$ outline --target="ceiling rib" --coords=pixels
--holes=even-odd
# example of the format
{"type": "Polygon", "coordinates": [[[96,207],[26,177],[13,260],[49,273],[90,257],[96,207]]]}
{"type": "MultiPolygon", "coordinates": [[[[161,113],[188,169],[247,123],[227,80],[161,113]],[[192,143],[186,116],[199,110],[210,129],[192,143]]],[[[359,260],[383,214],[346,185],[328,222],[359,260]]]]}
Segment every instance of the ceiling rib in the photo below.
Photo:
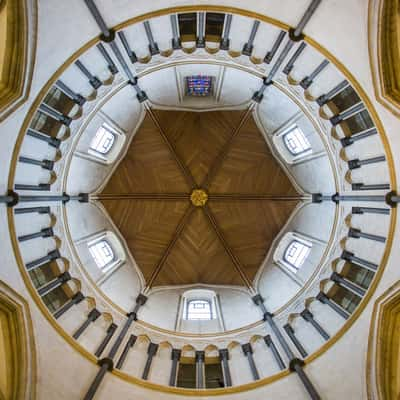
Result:
{"type": "Polygon", "coordinates": [[[208,194],[208,198],[211,202],[212,200],[216,201],[220,200],[221,201],[257,201],[261,200],[276,201],[281,201],[306,200],[310,197],[299,195],[282,195],[260,194],[254,194],[229,193],[224,194],[208,194]]]}
{"type": "Polygon", "coordinates": [[[145,107],[148,114],[157,128],[161,135],[164,141],[168,147],[171,153],[178,165],[188,184],[191,189],[197,188],[197,186],[193,177],[190,171],[187,167],[181,160],[178,154],[174,145],[168,138],[165,132],[161,126],[159,121],[156,115],[149,105],[146,104],[145,107]]]}
{"type": "Polygon", "coordinates": [[[218,237],[227,254],[229,255],[234,266],[240,277],[249,290],[254,290],[253,286],[251,282],[244,271],[241,263],[232,251],[219,227],[217,222],[209,207],[206,204],[203,208],[205,215],[207,216],[210,223],[218,237]]]}
{"type": "Polygon", "coordinates": [[[250,116],[254,108],[254,103],[252,102],[247,109],[241,118],[238,125],[234,130],[231,136],[224,146],[212,165],[211,166],[201,186],[202,188],[207,189],[212,180],[220,168],[228,153],[231,145],[234,139],[250,116]]]}
{"type": "Polygon", "coordinates": [[[175,230],[173,235],[171,239],[160,260],[153,271],[147,284],[147,289],[150,289],[153,285],[157,277],[164,265],[172,249],[179,238],[182,232],[189,220],[191,216],[196,208],[191,204],[186,210],[178,225],[175,230]]]}
{"type": "Polygon", "coordinates": [[[129,193],[125,193],[117,194],[119,193],[106,194],[102,193],[91,197],[91,199],[96,200],[100,200],[104,201],[111,200],[164,200],[169,201],[189,200],[190,196],[190,193],[129,193]]]}

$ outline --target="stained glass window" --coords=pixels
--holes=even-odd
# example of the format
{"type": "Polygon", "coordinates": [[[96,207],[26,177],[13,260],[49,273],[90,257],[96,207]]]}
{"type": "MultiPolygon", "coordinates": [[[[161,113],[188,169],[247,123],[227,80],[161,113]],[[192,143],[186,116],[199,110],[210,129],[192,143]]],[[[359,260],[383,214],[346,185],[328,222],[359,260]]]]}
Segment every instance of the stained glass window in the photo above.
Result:
{"type": "Polygon", "coordinates": [[[90,144],[90,148],[94,151],[103,155],[105,155],[109,153],[115,141],[116,136],[111,129],[107,124],[103,124],[97,131],[95,136],[92,140],[90,144]]]}
{"type": "Polygon", "coordinates": [[[209,320],[213,319],[213,315],[212,308],[210,301],[206,300],[191,300],[187,302],[186,319],[189,320],[209,320]]]}
{"type": "Polygon", "coordinates": [[[212,95],[212,76],[195,75],[197,76],[190,76],[186,77],[186,92],[188,96],[203,97],[212,95]]]}
{"type": "Polygon", "coordinates": [[[307,243],[301,242],[295,239],[296,240],[292,240],[286,249],[283,257],[284,261],[296,270],[298,270],[302,266],[309,254],[312,247],[312,243],[307,243]]]}
{"type": "Polygon", "coordinates": [[[299,127],[295,126],[293,128],[283,135],[283,140],[287,148],[291,154],[295,156],[301,154],[311,152],[311,146],[309,142],[304,134],[299,127]]]}

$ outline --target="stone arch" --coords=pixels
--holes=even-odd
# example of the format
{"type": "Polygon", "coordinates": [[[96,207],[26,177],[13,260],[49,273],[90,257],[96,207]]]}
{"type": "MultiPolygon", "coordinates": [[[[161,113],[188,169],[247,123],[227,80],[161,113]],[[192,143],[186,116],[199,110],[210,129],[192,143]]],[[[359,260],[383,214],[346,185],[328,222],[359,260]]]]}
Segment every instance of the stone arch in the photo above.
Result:
{"type": "Polygon", "coordinates": [[[3,354],[5,361],[3,365],[0,369],[0,398],[9,399],[19,399],[23,400],[34,399],[35,395],[35,375],[36,365],[33,336],[33,331],[29,309],[27,304],[24,299],[4,283],[0,281],[0,354],[3,354]]]}
{"type": "Polygon", "coordinates": [[[400,379],[399,375],[400,365],[400,335],[398,334],[400,330],[400,282],[397,283],[391,287],[376,301],[372,317],[368,347],[367,372],[368,398],[371,399],[383,400],[400,398],[400,379]]]}
{"type": "Polygon", "coordinates": [[[37,7],[36,0],[2,0],[0,3],[0,122],[27,99],[29,92],[33,68],[36,46],[36,12],[37,7]]]}
{"type": "Polygon", "coordinates": [[[369,43],[370,61],[374,83],[375,94],[378,101],[391,111],[395,115],[400,116],[400,30],[400,3],[396,0],[370,0],[369,5],[369,43]]]}

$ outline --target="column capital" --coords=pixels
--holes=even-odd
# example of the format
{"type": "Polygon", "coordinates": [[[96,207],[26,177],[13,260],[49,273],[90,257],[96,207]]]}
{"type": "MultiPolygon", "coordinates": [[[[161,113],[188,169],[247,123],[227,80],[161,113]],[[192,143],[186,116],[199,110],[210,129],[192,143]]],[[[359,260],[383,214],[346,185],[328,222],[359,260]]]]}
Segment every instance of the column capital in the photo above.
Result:
{"type": "Polygon", "coordinates": [[[264,313],[263,318],[264,321],[268,321],[266,320],[271,319],[274,317],[274,314],[269,312],[265,312],[267,313],[264,313]]]}
{"type": "Polygon", "coordinates": [[[85,299],[85,297],[82,293],[82,291],[81,293],[80,291],[76,293],[72,298],[72,300],[74,304],[78,304],[79,303],[85,299]]]}
{"type": "Polygon", "coordinates": [[[159,345],[155,343],[151,343],[153,342],[149,343],[148,349],[147,351],[148,355],[154,356],[157,352],[159,345]]]}
{"type": "Polygon", "coordinates": [[[220,359],[221,361],[228,360],[229,360],[229,351],[226,347],[226,349],[219,349],[219,353],[220,359]]]}
{"type": "Polygon", "coordinates": [[[99,36],[101,41],[107,43],[109,43],[115,40],[115,30],[111,28],[108,28],[108,31],[109,35],[107,36],[103,33],[99,36]]]}
{"type": "Polygon", "coordinates": [[[264,302],[264,298],[260,295],[262,294],[256,294],[256,295],[252,297],[253,302],[258,306],[262,304],[264,302]]]}
{"type": "Polygon", "coordinates": [[[290,323],[288,323],[284,325],[283,328],[286,332],[290,332],[290,333],[294,334],[294,330],[292,326],[291,327],[290,323]]]}
{"type": "Polygon", "coordinates": [[[148,297],[141,293],[137,296],[136,300],[136,304],[141,305],[139,306],[143,306],[147,301],[148,297]]]}
{"type": "Polygon", "coordinates": [[[312,196],[312,203],[322,203],[323,201],[323,197],[321,193],[313,193],[312,196]]]}
{"type": "Polygon", "coordinates": [[[264,340],[267,346],[268,346],[269,348],[272,343],[272,339],[270,335],[266,335],[265,337],[264,335],[264,340]]]}
{"type": "Polygon", "coordinates": [[[247,344],[243,344],[242,347],[243,352],[245,355],[249,354],[253,354],[253,350],[251,344],[252,343],[245,343],[247,344]]]}
{"type": "Polygon", "coordinates": [[[88,315],[88,320],[89,320],[93,322],[95,321],[100,317],[101,313],[100,311],[95,308],[93,309],[92,309],[88,315]]]}
{"type": "Polygon", "coordinates": [[[137,316],[136,312],[129,312],[131,313],[127,313],[126,315],[128,318],[129,319],[133,319],[131,320],[137,321],[137,316]]]}
{"type": "Polygon", "coordinates": [[[9,201],[7,204],[7,207],[13,207],[18,204],[19,200],[19,195],[15,192],[12,190],[8,190],[7,195],[8,197],[9,195],[12,199],[10,203],[9,201]]]}
{"type": "Polygon", "coordinates": [[[317,294],[316,299],[319,301],[325,304],[329,301],[329,300],[328,296],[323,292],[321,291],[317,294]]]}
{"type": "Polygon", "coordinates": [[[289,364],[289,368],[292,372],[296,371],[296,368],[294,367],[298,366],[303,367],[305,363],[304,362],[303,360],[297,358],[293,358],[290,362],[289,364]]]}
{"type": "Polygon", "coordinates": [[[313,315],[308,309],[304,309],[300,314],[304,320],[308,321],[309,323],[309,321],[314,319],[313,315]]]}
{"type": "Polygon", "coordinates": [[[204,362],[205,358],[205,352],[203,351],[196,351],[195,354],[195,359],[196,363],[199,362],[204,362]]]}
{"type": "Polygon", "coordinates": [[[107,358],[103,358],[99,360],[98,360],[97,364],[100,366],[107,365],[107,370],[111,372],[114,368],[114,364],[112,359],[105,357],[107,358]]]}
{"type": "Polygon", "coordinates": [[[69,272],[67,271],[63,272],[59,277],[60,281],[63,283],[64,283],[70,280],[71,278],[71,276],[69,272]]]}
{"type": "Polygon", "coordinates": [[[391,191],[386,194],[385,199],[386,203],[392,208],[398,207],[397,206],[397,204],[396,197],[398,201],[398,196],[396,192],[397,191],[391,191]]]}
{"type": "Polygon", "coordinates": [[[298,42],[304,40],[304,34],[300,34],[296,36],[295,34],[295,30],[294,28],[290,28],[288,32],[289,34],[289,38],[294,42],[298,42]]]}
{"type": "Polygon", "coordinates": [[[179,349],[172,349],[171,356],[171,360],[174,360],[179,361],[181,356],[181,350],[179,349]]]}
{"type": "Polygon", "coordinates": [[[338,273],[337,272],[333,272],[330,277],[330,278],[333,282],[340,283],[343,279],[343,277],[338,273]]]}

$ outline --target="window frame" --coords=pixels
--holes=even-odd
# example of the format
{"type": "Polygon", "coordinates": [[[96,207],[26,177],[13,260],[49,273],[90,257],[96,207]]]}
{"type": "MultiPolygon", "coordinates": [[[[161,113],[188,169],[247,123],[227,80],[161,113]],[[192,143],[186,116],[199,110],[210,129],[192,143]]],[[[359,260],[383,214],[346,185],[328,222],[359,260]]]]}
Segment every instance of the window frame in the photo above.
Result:
{"type": "MultiPolygon", "coordinates": [[[[107,122],[103,122],[100,126],[96,131],[95,135],[92,138],[89,144],[89,146],[88,153],[100,158],[106,159],[113,149],[116,143],[118,138],[118,134],[107,122]],[[105,131],[107,134],[112,135],[113,140],[111,144],[105,152],[99,150],[98,147],[93,147],[93,143],[96,139],[98,135],[101,130],[105,131]]],[[[104,137],[104,132],[103,135],[104,137]]]]}
{"type": "Polygon", "coordinates": [[[186,304],[184,316],[184,319],[188,321],[211,321],[217,318],[213,311],[213,307],[212,300],[208,299],[201,298],[194,298],[192,299],[188,299],[186,300],[186,304]],[[190,315],[190,304],[193,303],[203,303],[208,304],[208,311],[209,318],[191,318],[190,315]]]}
{"type": "Polygon", "coordinates": [[[296,158],[302,155],[307,155],[312,153],[312,148],[311,144],[302,130],[297,124],[296,124],[292,126],[282,134],[282,141],[286,149],[290,154],[292,157],[296,158]],[[298,152],[294,152],[291,148],[288,142],[287,136],[295,132],[295,131],[299,132],[301,136],[302,134],[301,140],[308,144],[308,148],[305,148],[298,152]]]}
{"type": "Polygon", "coordinates": [[[307,242],[295,237],[296,238],[292,238],[288,244],[283,252],[282,257],[282,261],[283,261],[285,265],[289,266],[295,273],[300,270],[300,269],[304,264],[308,257],[311,252],[313,246],[311,242],[307,242]],[[294,243],[298,243],[304,247],[302,248],[307,248],[306,254],[301,257],[303,257],[301,263],[297,265],[292,262],[287,258],[287,254],[290,248],[294,243]]]}
{"type": "Polygon", "coordinates": [[[189,75],[184,77],[185,83],[185,94],[187,97],[196,98],[204,98],[211,97],[213,96],[214,84],[214,77],[209,75],[189,75]],[[200,86],[202,90],[207,90],[202,94],[197,94],[196,91],[192,92],[190,92],[190,86],[189,88],[190,82],[188,81],[192,80],[196,80],[194,79],[199,79],[197,80],[203,79],[208,81],[209,82],[209,86],[200,86]]]}
{"type": "Polygon", "coordinates": [[[87,243],[88,250],[94,262],[99,269],[100,270],[104,272],[117,262],[119,261],[119,257],[118,257],[116,252],[109,240],[108,241],[106,237],[102,237],[90,242],[87,243]],[[111,259],[105,263],[104,262],[101,266],[97,261],[98,254],[97,256],[92,249],[96,246],[104,242],[111,251],[113,255],[111,259]]]}

